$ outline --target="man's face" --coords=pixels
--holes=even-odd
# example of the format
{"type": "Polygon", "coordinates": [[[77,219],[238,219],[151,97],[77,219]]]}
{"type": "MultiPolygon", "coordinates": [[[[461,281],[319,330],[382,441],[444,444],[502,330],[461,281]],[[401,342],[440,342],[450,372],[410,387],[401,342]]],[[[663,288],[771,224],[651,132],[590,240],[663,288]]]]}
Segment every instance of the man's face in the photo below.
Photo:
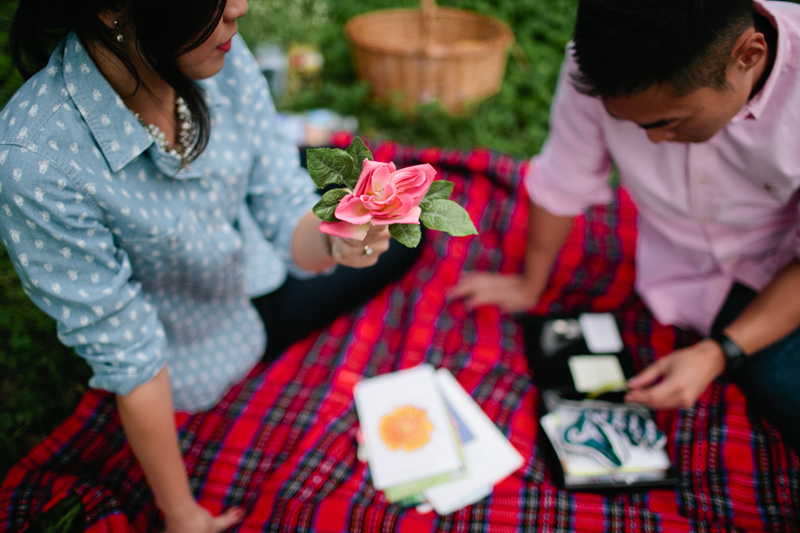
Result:
{"type": "Polygon", "coordinates": [[[701,143],[710,139],[730,121],[744,106],[749,96],[750,87],[743,83],[737,83],[729,79],[730,85],[722,90],[705,87],[685,96],[676,97],[669,86],[653,86],[642,92],[630,96],[604,99],[604,105],[612,117],[622,120],[632,121],[644,129],[650,141],[657,143],[664,141],[701,143]]]}

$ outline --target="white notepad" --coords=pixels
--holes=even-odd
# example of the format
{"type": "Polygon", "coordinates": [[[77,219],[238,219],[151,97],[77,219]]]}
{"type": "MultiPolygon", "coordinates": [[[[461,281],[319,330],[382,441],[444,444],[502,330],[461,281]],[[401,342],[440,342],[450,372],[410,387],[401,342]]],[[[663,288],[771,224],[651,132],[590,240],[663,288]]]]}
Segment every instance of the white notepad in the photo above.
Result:
{"type": "Polygon", "coordinates": [[[579,322],[582,334],[590,351],[594,353],[604,354],[620,352],[623,348],[623,343],[614,317],[609,313],[596,314],[584,313],[579,316],[579,322]]]}

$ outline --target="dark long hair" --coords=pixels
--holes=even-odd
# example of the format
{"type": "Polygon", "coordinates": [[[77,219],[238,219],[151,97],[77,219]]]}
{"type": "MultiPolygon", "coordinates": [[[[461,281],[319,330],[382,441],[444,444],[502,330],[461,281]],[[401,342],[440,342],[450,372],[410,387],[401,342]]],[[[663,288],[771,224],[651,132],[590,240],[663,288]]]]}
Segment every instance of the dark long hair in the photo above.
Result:
{"type": "Polygon", "coordinates": [[[210,134],[210,115],[201,86],[178,70],[176,61],[180,56],[194,49],[210,37],[222,16],[227,0],[20,0],[10,31],[10,43],[15,64],[24,77],[28,78],[46,65],[53,46],[70,31],[74,31],[84,44],[96,43],[112,53],[121,61],[136,81],[136,91],[141,89],[142,81],[132,62],[115,38],[115,32],[107,27],[99,18],[100,13],[107,8],[121,11],[120,26],[126,37],[134,36],[140,58],[148,65],[182,97],[191,111],[197,135],[187,160],[192,161],[206,148],[210,134]]]}

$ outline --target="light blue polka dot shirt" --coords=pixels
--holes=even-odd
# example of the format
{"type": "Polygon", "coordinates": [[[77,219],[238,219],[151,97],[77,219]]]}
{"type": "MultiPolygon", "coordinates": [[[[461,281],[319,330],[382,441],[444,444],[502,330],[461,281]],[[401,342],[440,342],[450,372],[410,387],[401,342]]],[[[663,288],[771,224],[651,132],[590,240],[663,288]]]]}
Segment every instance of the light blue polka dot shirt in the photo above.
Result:
{"type": "Polygon", "coordinates": [[[59,43],[46,68],[27,81],[0,114],[0,235],[29,297],[57,322],[59,339],[88,361],[94,373],[89,386],[125,395],[168,366],[176,409],[193,412],[209,408],[262,357],[266,343],[265,329],[249,298],[272,291],[284,282],[287,269],[300,278],[309,275],[292,262],[289,242],[298,221],[317,200],[311,180],[298,165],[297,149],[275,132],[275,112],[265,81],[243,41],[237,35],[220,74],[202,82],[212,114],[212,134],[207,148],[188,168],[180,169],[179,160],[162,151],[98,71],[74,33],[59,43]]]}

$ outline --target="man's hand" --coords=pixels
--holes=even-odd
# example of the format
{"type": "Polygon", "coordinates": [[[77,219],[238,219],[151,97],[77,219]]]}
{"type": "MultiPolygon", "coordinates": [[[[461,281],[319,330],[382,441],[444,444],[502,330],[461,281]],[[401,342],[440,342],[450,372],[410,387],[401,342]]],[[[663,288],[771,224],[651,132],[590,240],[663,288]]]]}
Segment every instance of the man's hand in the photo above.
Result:
{"type": "Polygon", "coordinates": [[[625,401],[639,403],[655,409],[689,408],[694,404],[712,381],[724,371],[726,361],[721,349],[715,341],[705,339],[692,346],[676,351],[658,360],[627,383],[631,389],[625,396],[625,401]],[[655,382],[661,377],[661,382],[655,382]]]}
{"type": "Polygon", "coordinates": [[[243,511],[237,508],[231,509],[216,517],[212,516],[209,512],[198,504],[194,503],[193,507],[185,509],[174,515],[166,515],[166,526],[165,533],[219,533],[238,523],[244,515],[243,511]]]}
{"type": "Polygon", "coordinates": [[[389,249],[390,234],[387,226],[371,226],[364,240],[362,241],[337,237],[331,237],[331,255],[336,262],[345,266],[356,268],[362,268],[372,266],[377,262],[380,255],[389,249]]]}
{"type": "Polygon", "coordinates": [[[452,298],[464,298],[464,302],[467,308],[472,309],[482,306],[497,306],[503,311],[509,313],[528,310],[535,306],[541,294],[541,289],[537,288],[522,275],[504,275],[484,273],[464,273],[458,284],[447,293],[452,298]]]}

